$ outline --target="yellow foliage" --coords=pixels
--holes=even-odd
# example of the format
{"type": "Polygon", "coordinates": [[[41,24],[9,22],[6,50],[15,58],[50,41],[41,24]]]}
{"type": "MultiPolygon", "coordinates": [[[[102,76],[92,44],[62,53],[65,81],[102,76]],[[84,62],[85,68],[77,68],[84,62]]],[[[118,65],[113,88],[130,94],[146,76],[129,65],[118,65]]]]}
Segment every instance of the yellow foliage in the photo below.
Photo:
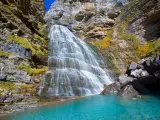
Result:
{"type": "Polygon", "coordinates": [[[95,42],[91,41],[90,44],[95,45],[95,42]]]}
{"type": "Polygon", "coordinates": [[[138,49],[138,53],[142,56],[144,56],[148,53],[150,45],[151,44],[147,43],[141,46],[139,44],[138,49]]]}
{"type": "Polygon", "coordinates": [[[122,74],[126,72],[126,70],[122,68],[121,70],[120,68],[120,73],[122,74]]]}
{"type": "Polygon", "coordinates": [[[95,43],[94,42],[95,46],[96,46],[101,49],[106,49],[110,46],[110,42],[111,38],[112,30],[108,30],[106,33],[107,36],[102,40],[98,41],[95,43]]]}
{"type": "Polygon", "coordinates": [[[110,46],[110,42],[111,38],[107,36],[108,37],[106,37],[102,40],[96,42],[95,44],[98,48],[103,49],[105,49],[109,47],[110,46]]]}

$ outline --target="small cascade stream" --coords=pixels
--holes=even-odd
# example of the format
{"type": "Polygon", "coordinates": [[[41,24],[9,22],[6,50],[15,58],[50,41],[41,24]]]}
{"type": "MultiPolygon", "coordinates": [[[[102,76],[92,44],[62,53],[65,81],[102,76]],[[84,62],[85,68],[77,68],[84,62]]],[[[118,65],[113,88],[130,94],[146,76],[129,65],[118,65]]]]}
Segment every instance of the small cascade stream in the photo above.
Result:
{"type": "Polygon", "coordinates": [[[91,50],[91,49],[85,42],[78,38],[66,27],[59,25],[54,25],[50,27],[49,37],[49,55],[48,62],[49,70],[44,76],[40,87],[39,94],[40,96],[53,97],[63,97],[82,96],[86,96],[90,95],[99,94],[103,89],[105,84],[107,85],[112,83],[112,81],[109,75],[107,75],[105,71],[100,67],[100,63],[103,63],[103,61],[98,59],[95,52],[91,50]]]}

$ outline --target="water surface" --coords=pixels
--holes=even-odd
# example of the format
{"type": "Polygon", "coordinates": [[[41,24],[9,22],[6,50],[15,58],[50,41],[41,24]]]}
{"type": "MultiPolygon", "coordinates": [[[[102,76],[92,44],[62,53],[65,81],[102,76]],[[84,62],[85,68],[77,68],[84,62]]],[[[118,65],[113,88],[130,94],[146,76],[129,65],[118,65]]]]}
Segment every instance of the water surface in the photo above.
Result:
{"type": "Polygon", "coordinates": [[[1,119],[4,120],[159,120],[160,118],[160,99],[152,96],[148,96],[144,99],[140,100],[132,100],[111,95],[105,96],[98,95],[96,96],[92,96],[80,99],[63,102],[58,104],[48,105],[36,108],[28,109],[24,110],[24,111],[12,114],[1,119]]]}

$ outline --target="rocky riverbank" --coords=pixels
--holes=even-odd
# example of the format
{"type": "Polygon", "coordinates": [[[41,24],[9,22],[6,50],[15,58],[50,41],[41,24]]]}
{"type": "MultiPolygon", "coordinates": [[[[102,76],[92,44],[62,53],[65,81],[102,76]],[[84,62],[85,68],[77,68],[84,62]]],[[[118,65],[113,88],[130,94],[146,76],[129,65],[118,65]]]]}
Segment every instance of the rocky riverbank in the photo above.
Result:
{"type": "Polygon", "coordinates": [[[0,102],[1,107],[0,108],[0,116],[3,116],[14,113],[15,112],[24,111],[22,110],[38,107],[46,105],[55,104],[56,104],[70,100],[74,100],[73,99],[75,100],[83,98],[83,96],[79,97],[80,96],[69,98],[65,98],[61,99],[59,98],[49,99],[45,98],[41,98],[34,96],[35,97],[31,96],[33,97],[29,96],[22,96],[20,97],[24,100],[17,101],[15,102],[14,100],[14,103],[5,103],[5,105],[3,101],[2,104],[0,102]]]}
{"type": "Polygon", "coordinates": [[[160,94],[160,56],[158,56],[154,58],[149,58],[143,59],[137,63],[131,63],[129,67],[127,68],[126,72],[118,77],[118,81],[117,79],[116,82],[110,85],[105,87],[105,88],[102,92],[102,94],[113,93],[125,97],[139,97],[139,95],[148,94],[160,94]]]}

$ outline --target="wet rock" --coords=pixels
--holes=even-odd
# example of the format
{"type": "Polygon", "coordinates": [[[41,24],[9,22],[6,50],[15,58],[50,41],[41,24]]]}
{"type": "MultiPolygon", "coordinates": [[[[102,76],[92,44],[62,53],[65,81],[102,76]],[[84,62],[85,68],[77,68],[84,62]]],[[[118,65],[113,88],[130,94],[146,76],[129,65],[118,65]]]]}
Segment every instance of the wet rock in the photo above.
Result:
{"type": "Polygon", "coordinates": [[[0,75],[0,81],[5,81],[7,77],[7,75],[2,73],[0,75]]]}
{"type": "Polygon", "coordinates": [[[119,91],[118,95],[122,96],[123,97],[128,97],[132,98],[137,96],[138,95],[140,94],[134,89],[132,85],[128,85],[124,87],[119,91]]]}
{"type": "Polygon", "coordinates": [[[104,87],[106,88],[100,93],[104,95],[110,93],[117,94],[120,89],[120,83],[118,82],[115,82],[112,84],[104,87]]]}

